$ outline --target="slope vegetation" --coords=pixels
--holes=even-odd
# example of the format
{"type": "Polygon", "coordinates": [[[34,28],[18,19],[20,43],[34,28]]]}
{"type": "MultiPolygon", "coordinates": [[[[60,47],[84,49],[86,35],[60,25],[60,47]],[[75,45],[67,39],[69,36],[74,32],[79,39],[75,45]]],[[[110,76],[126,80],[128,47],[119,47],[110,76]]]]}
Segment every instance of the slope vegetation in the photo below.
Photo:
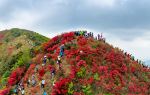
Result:
{"type": "Polygon", "coordinates": [[[26,64],[24,63],[30,63],[31,58],[35,55],[34,54],[30,54],[35,50],[39,50],[42,43],[48,41],[49,39],[39,34],[32,31],[22,29],[14,28],[9,30],[0,31],[0,88],[1,88],[6,84],[7,80],[8,77],[11,72],[12,71],[17,68],[26,64]]]}
{"type": "MultiPolygon", "coordinates": [[[[24,67],[18,68],[14,70],[11,74],[8,79],[8,84],[6,88],[1,91],[2,94],[7,93],[13,93],[13,91],[18,85],[22,85],[24,91],[26,95],[42,95],[45,91],[49,95],[150,95],[150,69],[142,65],[139,61],[134,59],[134,57],[127,53],[125,53],[121,50],[112,46],[105,42],[104,38],[96,39],[91,35],[84,35],[83,31],[78,34],[74,32],[70,32],[66,33],[57,36],[53,38],[46,43],[43,44],[43,51],[39,53],[33,58],[28,70],[24,74],[24,67]],[[45,79],[45,83],[44,87],[41,87],[41,81],[45,79]],[[34,85],[32,84],[33,80],[36,81],[34,85]],[[57,63],[60,58],[60,65],[57,63]],[[27,84],[28,80],[30,80],[30,84],[27,84]],[[46,61],[42,61],[46,58],[46,61]]],[[[21,95],[21,93],[19,90],[19,95],[21,95]]]]}

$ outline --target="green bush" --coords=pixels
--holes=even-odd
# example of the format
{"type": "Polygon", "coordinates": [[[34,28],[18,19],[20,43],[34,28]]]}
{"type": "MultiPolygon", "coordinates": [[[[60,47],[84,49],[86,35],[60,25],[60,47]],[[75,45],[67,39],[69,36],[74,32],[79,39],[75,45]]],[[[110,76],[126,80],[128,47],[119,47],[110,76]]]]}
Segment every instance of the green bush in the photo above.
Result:
{"type": "Polygon", "coordinates": [[[77,76],[82,78],[83,77],[85,76],[86,70],[83,66],[79,72],[77,72],[77,76]]]}
{"type": "Polygon", "coordinates": [[[89,85],[85,86],[82,86],[82,91],[83,91],[85,95],[94,95],[92,93],[91,86],[89,85]]]}
{"type": "Polygon", "coordinates": [[[29,54],[30,50],[25,50],[22,55],[22,56],[19,57],[14,65],[12,69],[13,70],[21,66],[25,66],[24,65],[29,63],[30,59],[31,59],[30,54],[30,52],[29,54]]]}
{"type": "Polygon", "coordinates": [[[68,95],[73,95],[74,90],[73,86],[74,88],[73,82],[72,82],[70,83],[69,84],[68,91],[68,95]]]}
{"type": "Polygon", "coordinates": [[[12,34],[15,38],[16,37],[20,36],[21,34],[21,32],[19,31],[22,31],[16,28],[12,29],[11,28],[12,34]]]}
{"type": "Polygon", "coordinates": [[[95,81],[96,80],[100,80],[99,77],[98,73],[95,73],[94,76],[95,81]]]}
{"type": "Polygon", "coordinates": [[[16,46],[17,50],[18,49],[22,46],[22,43],[18,43],[16,46]]]}
{"type": "Polygon", "coordinates": [[[3,74],[2,78],[6,78],[9,77],[10,73],[10,71],[8,70],[3,74]]]}

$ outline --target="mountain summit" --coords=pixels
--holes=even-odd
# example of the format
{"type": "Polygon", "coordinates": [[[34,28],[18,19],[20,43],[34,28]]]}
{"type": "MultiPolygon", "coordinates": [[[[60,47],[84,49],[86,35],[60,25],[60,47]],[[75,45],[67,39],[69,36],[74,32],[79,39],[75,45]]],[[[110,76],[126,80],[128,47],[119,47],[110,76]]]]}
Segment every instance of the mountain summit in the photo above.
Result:
{"type": "Polygon", "coordinates": [[[85,31],[74,31],[58,35],[51,39],[47,42],[42,44],[41,51],[36,54],[31,61],[30,66],[24,66],[25,64],[14,69],[12,71],[7,79],[7,86],[0,91],[1,95],[7,94],[18,93],[21,95],[21,93],[25,93],[25,95],[150,95],[150,69],[142,64],[139,60],[135,60],[134,57],[118,48],[112,46],[105,42],[105,38],[101,35],[95,38],[93,37],[93,33],[85,31]]]}

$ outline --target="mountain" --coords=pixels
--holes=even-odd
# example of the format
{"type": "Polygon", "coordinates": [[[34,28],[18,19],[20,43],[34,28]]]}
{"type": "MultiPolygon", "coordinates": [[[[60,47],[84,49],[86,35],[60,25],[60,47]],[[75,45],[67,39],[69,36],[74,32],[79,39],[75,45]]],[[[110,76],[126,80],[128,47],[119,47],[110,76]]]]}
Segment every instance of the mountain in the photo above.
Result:
{"type": "Polygon", "coordinates": [[[25,64],[25,63],[29,63],[32,57],[33,57],[33,53],[31,57],[30,55],[34,52],[32,51],[35,50],[39,51],[42,43],[47,42],[49,39],[39,34],[32,31],[27,30],[23,29],[14,28],[9,30],[0,31],[0,88],[7,83],[6,82],[8,76],[11,72],[12,71],[18,67],[19,67],[25,64]]]}
{"type": "MultiPolygon", "coordinates": [[[[83,31],[73,32],[66,33],[56,36],[45,43],[41,45],[42,50],[33,57],[29,66],[24,66],[25,64],[16,68],[12,70],[7,79],[7,84],[0,92],[1,95],[12,94],[14,90],[18,85],[24,88],[20,91],[25,91],[25,95],[42,95],[45,91],[49,95],[149,95],[150,93],[150,68],[142,66],[141,62],[134,60],[134,56],[132,56],[128,53],[122,50],[107,43],[104,38],[98,37],[99,39],[93,37],[91,32],[86,35],[82,35],[85,33],[83,31]],[[43,84],[45,79],[45,86],[41,85],[41,81],[43,84]],[[28,85],[28,80],[30,80],[28,85]],[[62,57],[59,56],[62,55],[62,57]],[[59,64],[60,61],[60,66],[59,64]]],[[[21,95],[21,93],[19,90],[19,95],[21,95]]]]}

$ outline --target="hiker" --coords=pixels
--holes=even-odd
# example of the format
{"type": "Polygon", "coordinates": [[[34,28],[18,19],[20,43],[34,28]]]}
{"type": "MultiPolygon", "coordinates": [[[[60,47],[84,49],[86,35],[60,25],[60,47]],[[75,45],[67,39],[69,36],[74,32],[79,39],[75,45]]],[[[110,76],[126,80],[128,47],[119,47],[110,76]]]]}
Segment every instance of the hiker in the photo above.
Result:
{"type": "Polygon", "coordinates": [[[32,80],[35,79],[35,75],[33,73],[32,76],[32,80]]]}
{"type": "Polygon", "coordinates": [[[91,37],[91,31],[89,34],[89,37],[91,37]]]}
{"type": "Polygon", "coordinates": [[[29,87],[31,80],[29,78],[27,82],[27,87],[29,87]]]}
{"type": "Polygon", "coordinates": [[[83,52],[84,51],[80,50],[80,54],[83,54],[83,52]]]}
{"type": "Polygon", "coordinates": [[[52,80],[54,78],[55,72],[56,72],[54,67],[52,67],[51,72],[52,80]]]}
{"type": "Polygon", "coordinates": [[[95,37],[95,40],[97,40],[97,37],[95,37]]]}
{"type": "Polygon", "coordinates": [[[43,61],[42,67],[43,66],[46,64],[47,60],[47,56],[44,56],[43,61]]]}
{"type": "Polygon", "coordinates": [[[41,84],[41,88],[44,88],[45,84],[45,80],[43,79],[42,78],[41,84]]]}
{"type": "Polygon", "coordinates": [[[93,36],[93,31],[91,35],[92,35],[92,39],[94,35],[93,36]]]}
{"type": "Polygon", "coordinates": [[[103,39],[103,34],[101,32],[100,39],[103,39]]]}
{"type": "Polygon", "coordinates": [[[43,95],[47,95],[46,91],[44,89],[43,95]]]}
{"type": "Polygon", "coordinates": [[[100,35],[98,33],[98,40],[100,40],[100,35]]]}
{"type": "Polygon", "coordinates": [[[22,87],[21,94],[21,95],[25,95],[24,87],[23,89],[22,87]]]}
{"type": "Polygon", "coordinates": [[[18,90],[17,85],[14,90],[14,94],[17,95],[18,95],[18,90]]]}
{"type": "Polygon", "coordinates": [[[105,44],[106,40],[106,39],[104,38],[102,39],[105,44]]]}
{"type": "Polygon", "coordinates": [[[61,60],[59,55],[57,58],[57,64],[59,65],[59,69],[61,69],[61,65],[60,67],[61,60]]]}
{"type": "Polygon", "coordinates": [[[80,35],[83,36],[84,35],[84,31],[80,31],[80,35]]]}
{"type": "Polygon", "coordinates": [[[32,79],[32,86],[33,88],[36,84],[36,80],[34,79],[32,79]]]}
{"type": "Polygon", "coordinates": [[[63,43],[60,47],[60,56],[62,57],[64,54],[64,45],[63,43]]]}
{"type": "Polygon", "coordinates": [[[88,39],[88,33],[86,31],[84,35],[86,39],[87,37],[88,39]]]}
{"type": "Polygon", "coordinates": [[[78,36],[79,36],[79,32],[77,31],[75,31],[75,35],[78,36]]]}
{"type": "Polygon", "coordinates": [[[53,86],[55,86],[55,84],[56,80],[53,81],[53,86]]]}

